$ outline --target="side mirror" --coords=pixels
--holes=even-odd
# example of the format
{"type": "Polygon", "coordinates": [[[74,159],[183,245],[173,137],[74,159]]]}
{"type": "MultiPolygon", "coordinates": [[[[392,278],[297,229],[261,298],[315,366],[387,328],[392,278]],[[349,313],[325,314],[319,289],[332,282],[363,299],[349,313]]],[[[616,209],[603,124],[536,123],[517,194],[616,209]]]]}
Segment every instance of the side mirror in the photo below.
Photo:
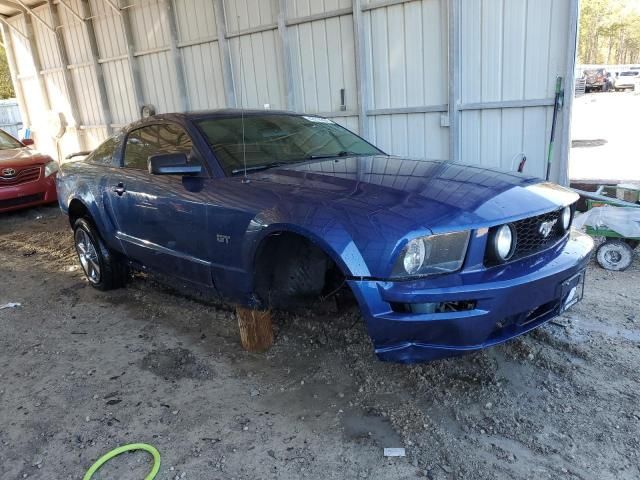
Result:
{"type": "Polygon", "coordinates": [[[187,155],[183,153],[168,153],[166,154],[160,154],[149,156],[148,161],[148,172],[155,175],[198,175],[202,173],[202,165],[189,165],[187,155]]]}
{"type": "Polygon", "coordinates": [[[21,143],[25,146],[30,146],[35,144],[34,140],[30,138],[25,138],[21,140],[21,143]]]}

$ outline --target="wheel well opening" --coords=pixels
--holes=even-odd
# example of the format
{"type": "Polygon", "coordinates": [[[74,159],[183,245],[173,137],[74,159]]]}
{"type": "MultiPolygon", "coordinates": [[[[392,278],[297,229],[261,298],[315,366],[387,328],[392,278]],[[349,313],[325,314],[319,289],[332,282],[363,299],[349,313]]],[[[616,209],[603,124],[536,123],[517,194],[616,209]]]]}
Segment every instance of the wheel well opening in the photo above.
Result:
{"type": "Polygon", "coordinates": [[[80,201],[75,199],[70,202],[68,211],[69,221],[72,227],[73,227],[75,223],[78,219],[83,217],[90,218],[89,212],[85,205],[80,201]]]}
{"type": "Polygon", "coordinates": [[[312,303],[324,300],[345,289],[345,277],[334,261],[318,246],[303,236],[287,232],[269,235],[259,246],[254,263],[254,290],[264,307],[285,309],[306,306],[312,303]]]}

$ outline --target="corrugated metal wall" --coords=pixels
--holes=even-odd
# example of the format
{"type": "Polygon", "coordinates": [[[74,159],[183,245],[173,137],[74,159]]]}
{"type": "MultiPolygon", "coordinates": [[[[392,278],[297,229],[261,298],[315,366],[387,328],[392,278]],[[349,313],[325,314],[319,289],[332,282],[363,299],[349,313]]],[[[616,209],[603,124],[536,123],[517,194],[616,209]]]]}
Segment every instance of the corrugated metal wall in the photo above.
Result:
{"type": "Polygon", "coordinates": [[[115,129],[139,117],[140,106],[151,103],[160,112],[243,106],[257,108],[289,109],[323,114],[362,134],[388,152],[420,158],[448,159],[453,154],[461,161],[511,169],[516,155],[526,153],[528,171],[542,176],[550,127],[555,77],[566,75],[571,57],[570,21],[578,6],[575,0],[125,0],[67,0],[37,7],[26,19],[34,27],[32,37],[23,13],[10,18],[11,29],[3,28],[15,53],[15,66],[24,96],[25,109],[43,150],[53,149],[41,120],[49,109],[64,113],[72,128],[66,137],[77,133],[77,141],[64,141],[64,151],[78,144],[91,149],[115,129]],[[56,42],[55,29],[60,32],[62,42],[56,42]]]}
{"type": "Polygon", "coordinates": [[[424,0],[389,6],[365,11],[364,18],[366,37],[367,60],[371,67],[371,85],[369,101],[370,130],[379,145],[388,152],[416,157],[443,159],[449,158],[448,128],[441,127],[441,117],[448,109],[448,72],[447,61],[448,43],[447,2],[443,0],[424,0]]]}
{"type": "Polygon", "coordinates": [[[513,169],[522,153],[528,157],[528,172],[544,177],[546,152],[551,126],[556,76],[565,76],[567,52],[567,27],[569,23],[570,3],[550,0],[485,0],[481,2],[467,2],[461,12],[461,49],[466,54],[461,56],[461,124],[460,155],[467,161],[493,167],[513,169]],[[509,108],[501,108],[503,102],[513,102],[509,108]]]}

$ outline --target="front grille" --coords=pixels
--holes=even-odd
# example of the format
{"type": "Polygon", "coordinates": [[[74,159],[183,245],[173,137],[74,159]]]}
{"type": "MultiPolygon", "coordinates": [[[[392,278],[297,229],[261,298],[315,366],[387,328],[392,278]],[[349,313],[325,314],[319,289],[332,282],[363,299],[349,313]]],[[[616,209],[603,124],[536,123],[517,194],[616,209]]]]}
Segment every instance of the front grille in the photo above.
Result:
{"type": "Polygon", "coordinates": [[[4,186],[12,186],[16,185],[31,182],[40,179],[41,167],[28,167],[17,172],[15,176],[7,178],[0,175],[0,188],[4,186]]]}
{"type": "Polygon", "coordinates": [[[8,208],[28,204],[33,202],[42,201],[44,198],[44,193],[37,194],[20,197],[4,200],[0,200],[0,209],[8,208]]]}
{"type": "Polygon", "coordinates": [[[514,223],[517,240],[516,249],[513,256],[513,259],[521,258],[545,249],[554,244],[565,234],[562,227],[561,218],[561,211],[556,211],[522,220],[514,223]],[[541,225],[546,222],[555,222],[555,224],[547,237],[544,237],[540,232],[541,225]]]}
{"type": "MultiPolygon", "coordinates": [[[[510,224],[515,228],[516,236],[516,246],[513,254],[509,261],[512,261],[529,256],[544,250],[556,244],[566,233],[563,229],[561,216],[562,210],[555,211],[517,221],[510,224]],[[548,222],[555,222],[548,235],[544,236],[541,232],[541,226],[548,222]]],[[[501,263],[494,259],[490,253],[490,245],[488,245],[485,257],[485,265],[492,266],[501,263]]]]}

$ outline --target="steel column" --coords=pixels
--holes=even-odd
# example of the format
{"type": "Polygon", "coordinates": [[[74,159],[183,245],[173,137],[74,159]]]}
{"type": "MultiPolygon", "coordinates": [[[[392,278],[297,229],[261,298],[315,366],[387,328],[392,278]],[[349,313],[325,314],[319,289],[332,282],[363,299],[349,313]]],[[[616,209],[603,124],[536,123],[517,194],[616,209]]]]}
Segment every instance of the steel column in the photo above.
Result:
{"type": "Polygon", "coordinates": [[[287,94],[287,108],[294,111],[300,109],[297,103],[292,65],[291,51],[287,26],[287,0],[279,0],[278,21],[278,31],[280,40],[279,45],[281,52],[281,56],[283,63],[283,69],[285,77],[285,83],[287,94]]]}
{"type": "Polygon", "coordinates": [[[51,111],[51,105],[44,79],[41,73],[42,68],[38,46],[36,40],[31,16],[26,12],[23,12],[27,33],[28,40],[36,76],[43,101],[45,111],[51,111]]]}
{"type": "Polygon", "coordinates": [[[63,69],[63,77],[66,93],[70,108],[73,121],[70,126],[75,127],[81,123],[76,93],[73,87],[71,73],[67,67],[69,64],[67,51],[61,31],[61,25],[58,12],[58,6],[52,0],[48,0],[48,4],[54,31],[57,49],[63,69]]]}
{"type": "Polygon", "coordinates": [[[363,20],[362,0],[352,0],[355,49],[356,72],[357,105],[359,134],[364,138],[370,140],[369,123],[367,117],[367,112],[369,109],[368,100],[371,89],[366,58],[367,54],[366,43],[363,20]]]}
{"type": "MultiPolygon", "coordinates": [[[[127,57],[134,90],[134,97],[138,109],[138,113],[140,116],[142,107],[145,103],[139,66],[136,58],[135,57],[135,49],[134,40],[129,13],[128,8],[119,8],[119,12],[126,43],[127,57]]],[[[109,5],[114,6],[109,0],[105,0],[109,5]]]]}
{"type": "Polygon", "coordinates": [[[102,111],[103,122],[106,124],[108,134],[113,133],[113,128],[111,127],[112,119],[111,109],[109,104],[105,78],[103,68],[99,61],[100,56],[94,27],[90,8],[89,0],[81,0],[80,4],[82,15],[84,18],[83,23],[84,29],[88,39],[91,56],[90,62],[95,74],[98,86],[99,98],[102,111]]]}
{"type": "Polygon", "coordinates": [[[189,97],[187,91],[187,84],[182,55],[178,45],[178,31],[175,10],[173,0],[162,0],[169,33],[169,47],[177,78],[178,95],[180,99],[180,104],[183,111],[190,111],[190,106],[189,97]]]}
{"type": "Polygon", "coordinates": [[[238,105],[236,96],[232,64],[231,61],[231,53],[227,35],[225,12],[223,0],[213,0],[216,19],[218,45],[219,47],[219,55],[221,60],[226,103],[228,107],[237,107],[238,105]]]}
{"type": "Polygon", "coordinates": [[[577,46],[579,35],[579,24],[580,0],[571,0],[570,5],[570,24],[568,29],[566,67],[564,93],[564,104],[562,122],[562,139],[560,151],[559,162],[558,178],[556,179],[559,184],[568,186],[570,182],[568,175],[572,119],[572,115],[573,101],[575,97],[575,69],[577,53],[577,46]]]}
{"type": "Polygon", "coordinates": [[[460,0],[448,0],[448,31],[449,29],[448,42],[449,110],[449,161],[459,161],[460,153],[460,113],[459,106],[461,99],[460,54],[460,0]]]}

